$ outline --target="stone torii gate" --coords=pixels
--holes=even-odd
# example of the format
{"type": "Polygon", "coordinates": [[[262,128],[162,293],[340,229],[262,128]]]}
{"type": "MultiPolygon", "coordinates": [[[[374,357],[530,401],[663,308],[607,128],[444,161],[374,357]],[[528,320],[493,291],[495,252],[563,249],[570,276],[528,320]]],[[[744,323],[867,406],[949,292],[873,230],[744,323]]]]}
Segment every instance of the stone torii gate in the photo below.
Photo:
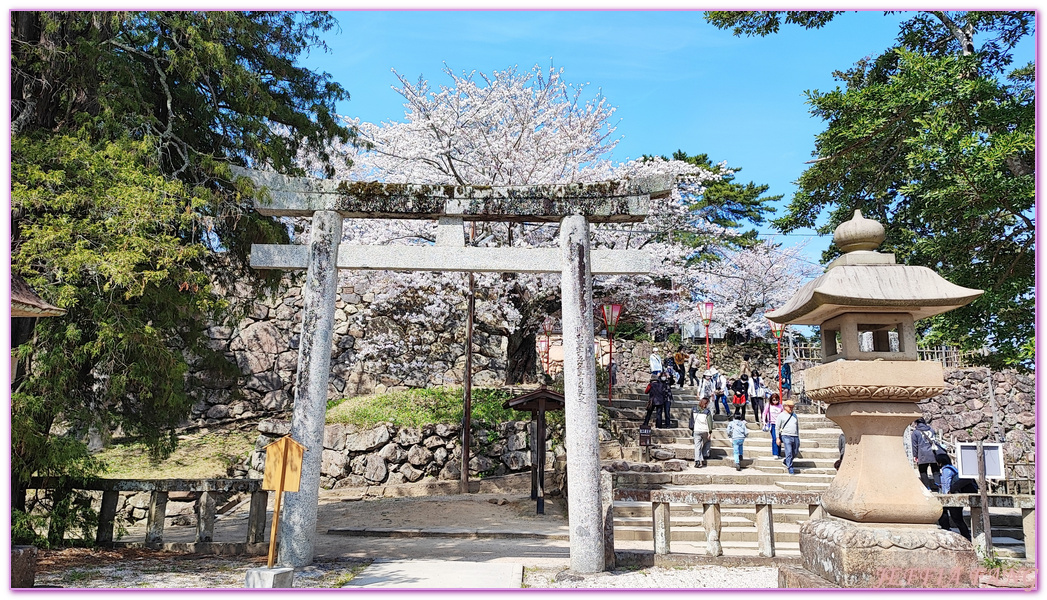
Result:
{"type": "Polygon", "coordinates": [[[276,173],[234,168],[234,175],[247,177],[264,190],[255,207],[262,215],[312,217],[309,245],[253,245],[250,265],[260,269],[307,269],[303,291],[303,316],[291,435],[309,449],[304,454],[300,491],[287,499],[280,528],[283,534],[278,556],[278,564],[297,567],[312,564],[317,517],[322,444],[329,377],[338,269],[561,273],[562,320],[564,337],[565,410],[571,569],[577,572],[597,572],[605,569],[593,339],[592,275],[649,273],[650,257],[640,250],[590,251],[589,223],[637,223],[646,219],[650,198],[669,194],[672,180],[665,177],[583,184],[491,187],[440,185],[388,184],[286,177],[276,173]],[[432,219],[439,221],[436,246],[365,246],[341,244],[343,218],[432,219]],[[560,248],[482,248],[465,246],[464,221],[560,222],[560,248]]]}

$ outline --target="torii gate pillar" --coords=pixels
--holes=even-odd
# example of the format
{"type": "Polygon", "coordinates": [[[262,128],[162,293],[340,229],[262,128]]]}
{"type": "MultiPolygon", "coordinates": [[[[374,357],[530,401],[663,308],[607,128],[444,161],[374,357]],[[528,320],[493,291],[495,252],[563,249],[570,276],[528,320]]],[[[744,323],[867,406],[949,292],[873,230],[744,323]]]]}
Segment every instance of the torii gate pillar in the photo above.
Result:
{"type": "Polygon", "coordinates": [[[293,416],[290,436],[305,444],[299,492],[286,495],[283,528],[287,533],[297,532],[305,535],[283,535],[278,548],[278,561],[281,565],[304,566],[313,562],[313,541],[317,520],[327,396],[331,367],[331,351],[337,295],[337,254],[342,235],[343,218],[337,211],[315,211],[312,220],[307,276],[303,288],[303,315],[297,375],[295,379],[293,416]]]}
{"type": "Polygon", "coordinates": [[[565,442],[568,459],[567,464],[570,559],[571,570],[582,574],[604,571],[604,544],[600,489],[599,443],[595,371],[592,285],[588,221],[582,215],[571,215],[562,219],[560,244],[562,272],[561,287],[565,397],[565,442]]]}

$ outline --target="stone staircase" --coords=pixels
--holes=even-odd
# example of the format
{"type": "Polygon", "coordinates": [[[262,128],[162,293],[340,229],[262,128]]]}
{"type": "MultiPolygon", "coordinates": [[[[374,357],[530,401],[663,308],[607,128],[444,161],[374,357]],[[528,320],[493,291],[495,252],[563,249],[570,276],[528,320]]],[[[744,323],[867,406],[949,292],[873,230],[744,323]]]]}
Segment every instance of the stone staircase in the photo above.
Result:
{"type": "MultiPolygon", "coordinates": [[[[710,460],[705,468],[695,468],[693,442],[687,424],[691,409],[697,402],[693,388],[674,388],[671,415],[680,427],[656,429],[652,415],[651,447],[639,447],[639,428],[643,420],[647,398],[642,389],[620,390],[610,405],[605,398],[599,402],[611,411],[614,433],[625,440],[620,457],[605,455],[604,465],[620,459],[654,471],[618,471],[618,487],[634,489],[701,489],[710,490],[818,492],[828,488],[836,472],[832,464],[839,458],[838,440],[842,430],[813,406],[796,406],[801,435],[800,456],[794,463],[796,474],[788,474],[781,460],[773,458],[770,435],[756,424],[751,413],[746,414],[749,435],[745,442],[741,472],[735,470],[730,442],[726,434],[727,416],[715,416],[710,460]],[[679,461],[686,461],[682,470],[671,470],[679,467],[679,461]]],[[[756,507],[723,505],[721,509],[721,542],[725,556],[753,556],[757,555],[756,507]]],[[[701,506],[670,504],[670,539],[676,551],[703,553],[705,538],[701,506]]],[[[653,544],[651,503],[616,501],[614,507],[615,541],[653,544]]],[[[777,556],[799,557],[799,527],[809,516],[808,506],[785,506],[773,507],[775,550],[777,556]]],[[[1005,513],[991,515],[994,541],[999,557],[1024,558],[1021,512],[1005,513]]]]}

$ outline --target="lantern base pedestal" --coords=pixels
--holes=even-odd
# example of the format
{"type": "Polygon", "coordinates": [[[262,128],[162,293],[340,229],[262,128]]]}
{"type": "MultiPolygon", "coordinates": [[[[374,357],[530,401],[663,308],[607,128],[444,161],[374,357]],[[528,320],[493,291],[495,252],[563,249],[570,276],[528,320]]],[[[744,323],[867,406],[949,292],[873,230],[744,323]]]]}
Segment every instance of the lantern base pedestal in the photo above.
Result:
{"type": "Polygon", "coordinates": [[[978,582],[970,579],[976,571],[977,559],[972,544],[958,534],[929,525],[864,524],[829,516],[824,518],[805,522],[800,530],[800,550],[806,570],[834,585],[847,588],[936,588],[977,587],[978,582]]]}

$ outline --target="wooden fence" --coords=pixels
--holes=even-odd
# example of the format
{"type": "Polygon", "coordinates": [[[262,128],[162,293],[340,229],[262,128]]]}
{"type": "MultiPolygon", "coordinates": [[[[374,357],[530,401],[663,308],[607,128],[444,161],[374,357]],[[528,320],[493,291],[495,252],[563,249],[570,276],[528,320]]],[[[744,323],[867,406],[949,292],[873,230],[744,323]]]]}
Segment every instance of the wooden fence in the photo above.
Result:
{"type": "MultiPolygon", "coordinates": [[[[959,368],[971,365],[974,357],[987,355],[986,351],[962,352],[956,347],[944,346],[917,348],[918,359],[922,361],[939,361],[947,368],[959,368]]],[[[820,345],[797,345],[791,349],[792,355],[798,362],[794,369],[807,368],[821,363],[822,356],[820,345]]]]}

